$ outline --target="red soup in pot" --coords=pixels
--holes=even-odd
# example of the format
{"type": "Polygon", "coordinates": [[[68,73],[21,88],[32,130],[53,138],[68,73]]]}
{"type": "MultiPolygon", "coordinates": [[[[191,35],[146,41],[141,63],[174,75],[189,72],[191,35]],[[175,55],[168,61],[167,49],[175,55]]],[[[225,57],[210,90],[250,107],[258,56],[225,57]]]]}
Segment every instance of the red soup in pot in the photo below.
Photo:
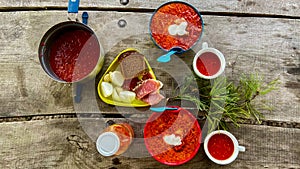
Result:
{"type": "Polygon", "coordinates": [[[218,160],[226,160],[226,159],[230,158],[234,151],[234,144],[230,137],[224,134],[215,134],[209,139],[208,144],[208,150],[212,157],[213,157],[218,160]]]}
{"type": "Polygon", "coordinates": [[[175,47],[179,47],[184,50],[188,50],[197,42],[201,35],[202,31],[202,20],[200,14],[191,6],[186,3],[180,2],[171,2],[167,3],[159,8],[158,9],[151,18],[150,29],[152,37],[156,44],[163,49],[168,51],[175,47]],[[184,28],[184,32],[181,34],[170,34],[169,29],[171,25],[179,27],[182,23],[186,24],[186,28],[184,28]]]}
{"type": "Polygon", "coordinates": [[[51,68],[56,75],[62,80],[69,82],[79,81],[89,75],[94,69],[97,64],[99,58],[100,52],[100,46],[98,41],[95,35],[87,31],[77,29],[73,30],[70,30],[59,35],[53,42],[50,48],[50,64],[51,68]]]}

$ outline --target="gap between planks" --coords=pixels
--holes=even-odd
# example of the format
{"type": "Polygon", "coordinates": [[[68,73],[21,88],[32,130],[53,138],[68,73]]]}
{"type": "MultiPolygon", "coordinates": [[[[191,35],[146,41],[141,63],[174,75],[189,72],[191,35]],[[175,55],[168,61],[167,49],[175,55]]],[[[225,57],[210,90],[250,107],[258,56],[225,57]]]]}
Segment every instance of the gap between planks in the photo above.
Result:
{"type": "MultiPolygon", "coordinates": [[[[0,123],[11,122],[20,122],[29,121],[44,120],[59,119],[66,118],[64,119],[75,118],[93,118],[116,119],[120,119],[124,118],[124,119],[128,118],[132,115],[130,114],[123,114],[125,115],[117,114],[113,114],[87,113],[65,113],[61,114],[54,114],[34,115],[22,116],[4,117],[0,117],[0,123]]],[[[239,124],[249,124],[254,125],[269,126],[273,127],[290,128],[300,129],[300,123],[298,122],[288,122],[272,120],[262,120],[260,124],[257,122],[249,120],[245,120],[244,122],[239,124]]],[[[203,121],[203,119],[199,118],[198,119],[199,121],[203,121]]]]}
{"type": "MultiPolygon", "coordinates": [[[[222,16],[243,17],[247,17],[268,18],[273,18],[294,19],[300,19],[300,16],[295,16],[285,15],[275,14],[255,13],[251,13],[231,12],[218,12],[204,11],[200,11],[201,15],[216,16],[222,16]]],[[[155,9],[143,8],[115,8],[95,7],[80,7],[79,10],[82,11],[86,10],[91,11],[97,11],[101,12],[101,11],[122,12],[128,12],[147,13],[151,13],[155,11],[155,9]]],[[[66,7],[44,6],[46,7],[0,7],[0,12],[8,12],[27,11],[27,12],[34,11],[45,11],[58,10],[67,11],[67,7],[66,7]]]]}

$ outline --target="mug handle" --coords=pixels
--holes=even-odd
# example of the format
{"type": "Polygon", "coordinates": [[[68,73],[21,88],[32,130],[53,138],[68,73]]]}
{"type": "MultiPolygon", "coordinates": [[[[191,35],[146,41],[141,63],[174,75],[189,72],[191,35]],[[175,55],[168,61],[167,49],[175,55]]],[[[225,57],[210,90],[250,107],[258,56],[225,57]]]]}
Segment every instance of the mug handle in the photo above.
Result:
{"type": "Polygon", "coordinates": [[[207,42],[203,42],[202,47],[202,49],[204,49],[208,48],[208,43],[207,42]]]}
{"type": "Polygon", "coordinates": [[[245,150],[246,150],[244,146],[238,146],[238,150],[241,152],[245,152],[245,150]]]}

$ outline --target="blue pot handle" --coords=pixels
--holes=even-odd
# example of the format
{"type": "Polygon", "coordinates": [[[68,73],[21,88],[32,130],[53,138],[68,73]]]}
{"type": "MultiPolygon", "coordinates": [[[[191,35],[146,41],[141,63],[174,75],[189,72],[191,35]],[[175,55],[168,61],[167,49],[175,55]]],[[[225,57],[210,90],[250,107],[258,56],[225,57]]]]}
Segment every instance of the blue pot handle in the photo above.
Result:
{"type": "Polygon", "coordinates": [[[69,0],[68,7],[68,13],[78,13],[79,5],[80,0],[69,0]]]}
{"type": "Polygon", "coordinates": [[[89,16],[87,12],[83,12],[82,15],[82,23],[86,25],[88,24],[88,18],[89,16]]]}
{"type": "Polygon", "coordinates": [[[76,84],[76,92],[74,98],[74,99],[76,103],[80,103],[82,98],[81,96],[84,84],[83,84],[79,82],[77,83],[76,84]]]}
{"type": "MultiPolygon", "coordinates": [[[[81,94],[82,96],[82,92],[84,85],[84,83],[77,82],[76,85],[76,93],[74,97],[74,99],[76,103],[80,103],[82,99],[81,94]]],[[[82,17],[82,23],[86,25],[88,24],[88,14],[87,12],[83,12],[82,17]]]]}

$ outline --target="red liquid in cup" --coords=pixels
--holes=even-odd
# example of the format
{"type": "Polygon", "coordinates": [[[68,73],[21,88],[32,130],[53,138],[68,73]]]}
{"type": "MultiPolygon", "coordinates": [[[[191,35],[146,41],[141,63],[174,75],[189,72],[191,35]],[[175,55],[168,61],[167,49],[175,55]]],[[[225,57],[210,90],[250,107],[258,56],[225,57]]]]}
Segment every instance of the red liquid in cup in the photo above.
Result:
{"type": "Polygon", "coordinates": [[[50,49],[50,65],[54,73],[61,79],[67,82],[72,82],[77,81],[82,79],[92,72],[96,65],[100,54],[100,46],[95,35],[89,32],[82,30],[71,30],[57,37],[54,41],[50,49]]]}
{"type": "Polygon", "coordinates": [[[212,157],[213,157],[218,160],[226,160],[226,159],[230,158],[234,151],[234,144],[230,137],[224,134],[215,134],[209,139],[208,144],[208,150],[212,157]]]}
{"type": "Polygon", "coordinates": [[[206,76],[212,76],[214,75],[220,70],[221,66],[221,62],[218,56],[215,54],[211,52],[206,52],[202,54],[197,58],[196,65],[197,68],[200,73],[206,76]]]}

